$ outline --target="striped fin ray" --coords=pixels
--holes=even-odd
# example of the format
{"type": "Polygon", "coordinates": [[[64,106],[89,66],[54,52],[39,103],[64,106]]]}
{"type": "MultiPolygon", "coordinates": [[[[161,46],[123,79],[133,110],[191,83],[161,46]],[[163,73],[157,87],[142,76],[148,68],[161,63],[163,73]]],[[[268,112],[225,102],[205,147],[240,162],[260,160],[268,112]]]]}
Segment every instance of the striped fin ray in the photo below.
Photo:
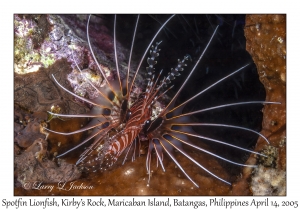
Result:
{"type": "Polygon", "coordinates": [[[254,104],[282,104],[279,102],[275,102],[259,101],[248,101],[244,102],[240,102],[227,104],[224,104],[216,106],[203,109],[187,113],[176,115],[170,118],[167,118],[167,120],[172,120],[176,118],[178,118],[195,114],[203,112],[208,111],[215,109],[224,108],[228,107],[241,105],[254,104]]]}
{"type": "Polygon", "coordinates": [[[250,165],[238,163],[225,158],[221,156],[215,154],[209,151],[197,146],[196,145],[189,142],[185,139],[184,140],[178,136],[181,136],[177,134],[165,133],[168,135],[173,139],[174,139],[180,142],[196,149],[203,152],[208,154],[217,158],[225,161],[235,165],[251,167],[258,167],[255,165],[250,165]]]}
{"type": "Polygon", "coordinates": [[[72,47],[72,52],[71,50],[73,60],[77,68],[89,84],[101,95],[101,98],[102,96],[105,100],[103,100],[103,104],[105,101],[106,100],[107,101],[112,105],[118,106],[117,104],[112,101],[112,100],[108,98],[106,93],[103,91],[102,91],[93,84],[90,80],[91,79],[88,79],[82,71],[77,62],[76,63],[76,59],[74,57],[73,49],[72,47]]]}
{"type": "Polygon", "coordinates": [[[247,149],[231,144],[224,142],[220,140],[208,137],[201,135],[199,135],[194,132],[189,131],[189,132],[187,131],[175,130],[171,129],[173,130],[168,130],[176,133],[184,134],[185,135],[194,137],[202,139],[213,142],[220,144],[221,144],[231,147],[241,150],[251,153],[255,153],[255,154],[264,156],[264,155],[254,151],[247,149]]]}
{"type": "MultiPolygon", "coordinates": [[[[103,135],[103,133],[107,132],[109,129],[109,127],[106,128],[97,130],[94,130],[92,134],[91,134],[86,138],[79,144],[65,152],[57,156],[57,158],[61,157],[76,149],[77,148],[78,148],[91,140],[95,137],[103,135]]],[[[81,162],[82,161],[78,161],[82,159],[81,158],[75,163],[77,164],[81,162]]],[[[83,155],[87,150],[82,154],[80,156],[82,157],[83,155]]],[[[98,141],[96,140],[93,144],[94,144],[98,141]]],[[[99,137],[98,139],[100,139],[99,137]]]]}
{"type": "Polygon", "coordinates": [[[94,130],[92,134],[85,141],[89,140],[94,139],[94,142],[81,154],[79,159],[77,160],[76,165],[84,165],[85,169],[90,170],[101,170],[100,165],[101,161],[100,160],[100,151],[104,150],[105,142],[109,141],[109,139],[108,132],[116,125],[114,124],[109,125],[109,126],[102,130],[94,130]]]}
{"type": "Polygon", "coordinates": [[[183,173],[196,187],[199,187],[197,183],[190,177],[182,167],[179,162],[178,162],[173,154],[172,155],[173,148],[170,144],[166,144],[167,140],[163,138],[162,140],[160,137],[159,142],[160,144],[164,150],[169,156],[172,160],[183,173]]]}
{"type": "Polygon", "coordinates": [[[59,132],[51,130],[47,128],[44,128],[44,129],[53,133],[64,135],[72,135],[78,133],[79,133],[95,128],[102,126],[106,123],[108,123],[108,121],[103,121],[105,122],[100,122],[93,124],[89,124],[86,126],[82,128],[72,132],[67,133],[65,132],[59,132]]]}
{"type": "Polygon", "coordinates": [[[83,97],[79,96],[74,93],[70,91],[59,83],[56,79],[52,73],[52,76],[57,85],[65,91],[77,98],[88,103],[92,105],[97,106],[104,109],[106,108],[110,108],[106,106],[104,106],[102,105],[94,102],[90,100],[83,97]]]}
{"type": "MultiPolygon", "coordinates": [[[[180,152],[182,154],[190,160],[195,164],[208,173],[219,180],[227,184],[231,185],[231,183],[219,177],[210,171],[200,164],[185,152],[171,141],[166,138],[163,135],[164,140],[163,142],[167,142],[168,143],[174,148],[180,152]]],[[[177,164],[176,162],[177,165],[192,182],[198,187],[199,187],[186,173],[179,163],[176,160],[177,164]]],[[[172,159],[174,158],[175,160],[175,158],[173,155],[172,159]]],[[[162,141],[160,142],[162,145],[162,141]]],[[[165,150],[166,152],[166,149],[165,150]]]]}

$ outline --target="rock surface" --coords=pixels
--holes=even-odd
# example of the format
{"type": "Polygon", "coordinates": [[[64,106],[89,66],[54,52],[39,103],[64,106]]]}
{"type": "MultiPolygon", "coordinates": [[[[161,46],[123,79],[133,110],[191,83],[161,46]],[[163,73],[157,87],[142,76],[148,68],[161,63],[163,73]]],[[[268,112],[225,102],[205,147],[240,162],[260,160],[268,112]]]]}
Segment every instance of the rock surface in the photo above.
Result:
{"type": "MultiPolygon", "coordinates": [[[[278,152],[270,165],[269,161],[260,162],[260,164],[265,166],[265,173],[260,173],[261,177],[256,173],[262,170],[262,165],[254,174],[252,179],[257,181],[253,181],[249,188],[248,182],[251,178],[252,174],[251,170],[245,168],[241,179],[233,186],[233,194],[237,195],[248,195],[252,193],[257,196],[259,184],[266,183],[265,188],[273,188],[268,182],[272,182],[272,180],[267,180],[263,174],[273,174],[272,179],[278,179],[277,175],[282,178],[280,189],[261,189],[259,194],[266,193],[263,195],[286,195],[285,191],[286,179],[285,175],[286,167],[286,15],[246,15],[245,35],[247,40],[246,48],[251,55],[257,67],[260,78],[266,90],[266,101],[280,102],[282,104],[265,105],[263,112],[264,116],[263,121],[263,127],[261,133],[269,139],[271,147],[275,148],[278,152]]],[[[266,143],[260,137],[254,150],[261,151],[267,148],[266,143]]],[[[247,163],[252,164],[256,164],[256,159],[253,155],[248,159],[247,163]]],[[[267,156],[272,156],[269,152],[267,156]]]]}

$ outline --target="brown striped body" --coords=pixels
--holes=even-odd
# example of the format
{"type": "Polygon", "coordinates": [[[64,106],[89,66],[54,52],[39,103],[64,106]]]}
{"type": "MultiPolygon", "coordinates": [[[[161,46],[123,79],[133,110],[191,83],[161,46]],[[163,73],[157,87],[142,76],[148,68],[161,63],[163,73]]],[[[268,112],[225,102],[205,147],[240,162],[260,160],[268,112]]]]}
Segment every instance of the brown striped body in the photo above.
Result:
{"type": "Polygon", "coordinates": [[[138,136],[143,128],[144,122],[148,120],[150,118],[151,114],[151,109],[147,104],[147,99],[146,95],[148,96],[151,94],[146,94],[145,97],[142,95],[133,105],[130,109],[131,114],[130,117],[127,122],[124,129],[120,132],[119,132],[111,138],[111,143],[108,147],[106,152],[105,153],[104,157],[108,156],[109,155],[112,161],[115,162],[122,153],[129,145],[133,143],[133,142],[138,136]]]}

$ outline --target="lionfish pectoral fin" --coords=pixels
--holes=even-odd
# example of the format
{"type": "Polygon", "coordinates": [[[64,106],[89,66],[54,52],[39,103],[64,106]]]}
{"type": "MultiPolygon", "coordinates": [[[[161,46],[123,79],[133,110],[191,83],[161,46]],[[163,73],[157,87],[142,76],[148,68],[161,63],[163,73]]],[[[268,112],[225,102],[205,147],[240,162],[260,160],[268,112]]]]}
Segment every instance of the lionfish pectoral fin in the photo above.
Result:
{"type": "Polygon", "coordinates": [[[171,132],[166,134],[172,137],[171,138],[180,142],[196,149],[210,155],[222,160],[230,163],[235,165],[242,166],[250,167],[254,168],[258,166],[255,165],[250,165],[238,163],[225,158],[221,156],[217,155],[216,154],[204,149],[193,144],[188,141],[187,142],[186,136],[182,134],[174,133],[171,132]]]}
{"type": "Polygon", "coordinates": [[[163,171],[165,172],[165,169],[163,163],[163,149],[159,143],[160,142],[156,139],[153,139],[153,144],[157,157],[157,168],[158,166],[158,162],[159,162],[161,166],[163,171]]]}
{"type": "Polygon", "coordinates": [[[85,114],[75,114],[77,115],[68,114],[52,113],[54,112],[46,111],[51,115],[53,115],[58,117],[62,117],[75,118],[75,117],[80,118],[103,118],[103,114],[93,114],[89,113],[85,114]]]}
{"type": "Polygon", "coordinates": [[[169,129],[169,131],[174,133],[175,134],[182,134],[199,138],[225,145],[241,150],[258,155],[262,156],[267,157],[266,155],[261,153],[250,150],[231,144],[225,142],[220,140],[207,137],[200,135],[199,135],[193,130],[192,130],[191,126],[208,126],[223,127],[227,127],[237,129],[246,130],[246,131],[254,133],[261,137],[269,144],[270,144],[268,140],[265,136],[258,132],[247,128],[238,126],[223,124],[203,123],[187,123],[183,124],[176,124],[172,125],[171,129],[169,129]]]}
{"type": "Polygon", "coordinates": [[[225,145],[241,150],[246,151],[250,153],[254,153],[255,154],[264,156],[264,155],[254,151],[243,148],[232,144],[227,143],[217,139],[210,138],[205,136],[199,135],[194,132],[185,132],[178,130],[169,130],[176,133],[180,133],[185,135],[194,137],[206,140],[217,143],[225,145]]]}
{"type": "Polygon", "coordinates": [[[104,125],[109,122],[105,121],[103,122],[99,121],[99,122],[93,124],[89,124],[82,128],[75,131],[66,133],[67,132],[61,132],[55,131],[47,128],[43,128],[46,130],[50,132],[62,135],[71,135],[79,133],[90,130],[91,129],[99,127],[97,128],[99,129],[103,129],[103,125],[104,125]]]}
{"type": "Polygon", "coordinates": [[[123,166],[125,162],[130,151],[133,144],[133,142],[132,142],[127,149],[125,156],[123,160],[122,164],[123,166]]]}
{"type": "Polygon", "coordinates": [[[154,148],[153,143],[152,141],[149,141],[148,152],[147,151],[146,163],[146,167],[147,173],[150,173],[151,157],[151,153],[153,149],[154,148]]]}
{"type": "Polygon", "coordinates": [[[239,126],[230,125],[226,124],[222,124],[206,123],[186,123],[184,124],[179,124],[177,125],[184,126],[206,126],[225,127],[232,128],[236,129],[245,130],[256,134],[263,138],[269,145],[270,143],[266,137],[258,132],[254,130],[239,126]]]}
{"type": "MultiPolygon", "coordinates": [[[[200,164],[194,159],[191,157],[185,152],[180,148],[177,146],[171,141],[164,137],[163,137],[165,141],[169,143],[171,146],[177,150],[186,157],[199,167],[214,177],[223,182],[227,184],[231,185],[231,183],[223,179],[216,175],[200,164]]],[[[180,165],[180,169],[183,171],[184,171],[181,166],[180,165]]],[[[167,150],[165,150],[168,154],[169,154],[167,150]]],[[[175,158],[173,156],[173,162],[175,158]]],[[[184,172],[186,176],[188,175],[184,172]]],[[[197,184],[196,186],[198,186],[197,184]]]]}
{"type": "Polygon", "coordinates": [[[136,156],[137,142],[140,144],[139,138],[137,137],[134,141],[134,145],[132,157],[132,162],[135,161],[136,156]]]}
{"type": "Polygon", "coordinates": [[[175,103],[175,101],[171,104],[170,105],[166,111],[166,115],[165,113],[167,119],[171,118],[178,115],[182,114],[183,108],[184,110],[185,105],[182,106],[177,108],[177,109],[171,111],[172,108],[173,110],[175,103]]]}
{"type": "Polygon", "coordinates": [[[79,66],[75,58],[74,57],[73,48],[70,49],[72,49],[71,52],[73,60],[77,68],[80,72],[81,74],[90,85],[101,95],[97,97],[99,97],[103,98],[102,103],[103,105],[107,106],[111,105],[115,105],[115,104],[109,97],[108,98],[106,93],[100,90],[101,88],[96,87],[92,82],[91,79],[87,78],[87,77],[83,72],[79,66]]]}
{"type": "Polygon", "coordinates": [[[187,174],[180,164],[176,159],[174,156],[171,151],[171,148],[167,148],[169,147],[169,145],[165,145],[166,140],[164,139],[160,139],[159,142],[162,147],[164,150],[170,157],[177,166],[184,174],[195,186],[199,188],[198,184],[187,174]]]}
{"type": "Polygon", "coordinates": [[[53,74],[52,73],[52,77],[57,85],[65,91],[77,98],[81,100],[90,104],[91,105],[97,106],[104,109],[106,108],[110,108],[109,107],[105,106],[102,105],[94,102],[86,98],[79,96],[74,93],[70,91],[59,83],[53,74]]]}
{"type": "Polygon", "coordinates": [[[172,118],[166,119],[168,120],[172,120],[176,118],[186,117],[191,115],[203,112],[208,111],[215,109],[217,109],[229,107],[241,105],[256,104],[281,104],[280,102],[276,102],[260,101],[247,101],[245,102],[241,102],[226,104],[224,104],[216,106],[210,107],[203,109],[190,112],[182,114],[176,115],[175,114],[172,118]]]}
{"type": "MultiPolygon", "coordinates": [[[[89,35],[89,24],[91,16],[92,15],[89,15],[87,23],[87,40],[90,51],[95,62],[99,70],[107,84],[109,88],[115,96],[119,102],[120,101],[121,101],[119,97],[121,96],[117,94],[115,90],[117,90],[111,85],[111,81],[109,81],[104,71],[98,61],[94,53],[94,51],[92,47],[89,35]]],[[[120,88],[116,89],[119,90],[119,89],[120,88]]]]}
{"type": "MultiPolygon", "coordinates": [[[[96,137],[97,140],[97,138],[100,139],[103,135],[104,132],[105,134],[106,129],[104,128],[105,129],[95,130],[79,144],[72,148],[62,154],[58,155],[57,158],[59,158],[78,148],[85,144],[91,140],[96,137]]],[[[89,151],[87,149],[82,155],[81,153],[81,157],[76,163],[76,165],[80,163],[82,159],[83,154],[89,151]]],[[[94,145],[93,143],[91,146],[94,145]]]]}

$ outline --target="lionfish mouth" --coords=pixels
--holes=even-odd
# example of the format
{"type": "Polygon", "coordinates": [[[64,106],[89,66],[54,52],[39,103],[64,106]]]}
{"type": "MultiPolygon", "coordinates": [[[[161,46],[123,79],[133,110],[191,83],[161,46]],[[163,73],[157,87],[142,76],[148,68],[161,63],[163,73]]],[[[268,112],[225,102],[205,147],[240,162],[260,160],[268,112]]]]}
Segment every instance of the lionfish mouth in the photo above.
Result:
{"type": "Polygon", "coordinates": [[[172,15],[159,17],[165,21],[156,20],[160,26],[145,46],[145,40],[140,47],[139,32],[147,30],[146,19],[155,17],[137,16],[132,33],[132,37],[128,59],[128,65],[123,72],[120,67],[116,40],[120,37],[117,23],[122,19],[118,16],[114,16],[114,55],[115,65],[114,76],[108,75],[102,64],[98,62],[90,36],[90,19],[98,18],[90,15],[86,25],[87,40],[91,55],[98,69],[96,73],[100,75],[104,81],[101,85],[86,74],[87,71],[82,69],[73,54],[74,63],[84,79],[97,96],[93,99],[77,95],[66,88],[52,75],[53,79],[61,89],[71,94],[76,98],[92,106],[91,112],[85,114],[77,115],[49,112],[51,116],[78,118],[91,118],[90,122],[81,129],[68,133],[45,129],[51,132],[63,135],[71,135],[81,132],[89,133],[81,143],[58,155],[59,159],[79,148],[85,148],[78,158],[76,164],[88,173],[99,171],[105,171],[114,165],[125,164],[127,159],[135,160],[140,155],[140,148],[142,144],[147,144],[145,171],[148,175],[148,183],[151,187],[151,176],[154,159],[163,171],[168,172],[163,163],[171,160],[190,182],[197,187],[201,185],[187,172],[180,161],[184,158],[201,170],[220,181],[230,185],[230,181],[215,173],[203,163],[208,160],[200,160],[193,156],[198,153],[203,153],[224,163],[235,166],[252,167],[257,166],[244,164],[240,157],[251,153],[261,156],[265,155],[251,150],[255,143],[254,139],[260,136],[269,144],[268,139],[258,132],[260,128],[257,124],[261,117],[252,119],[253,113],[260,113],[261,104],[279,104],[277,103],[264,101],[264,96],[253,96],[253,92],[259,92],[256,87],[259,86],[258,77],[249,55],[243,51],[243,43],[239,42],[229,44],[225,41],[235,38],[238,27],[242,28],[242,24],[235,21],[229,34],[223,29],[223,25],[228,24],[217,15],[214,20],[209,16],[202,16],[206,20],[204,25],[193,16],[172,15]],[[216,62],[211,59],[220,56],[224,48],[231,49],[232,53],[226,57],[233,57],[234,62],[221,58],[216,62]],[[144,85],[136,81],[140,73],[144,73],[144,85]],[[138,65],[133,68],[132,57],[139,57],[140,61],[138,65]],[[172,62],[173,54],[177,46],[181,51],[172,62]],[[248,79],[251,74],[256,75],[256,81],[248,79]],[[164,43],[174,40],[169,47],[164,43]],[[203,146],[204,141],[210,146],[203,146]],[[187,42],[180,43],[184,38],[187,42]],[[168,38],[162,37],[164,33],[168,38]],[[227,155],[231,153],[235,156],[227,155]],[[216,47],[219,51],[215,52],[216,47]],[[244,116],[245,112],[249,114],[244,116]]]}

